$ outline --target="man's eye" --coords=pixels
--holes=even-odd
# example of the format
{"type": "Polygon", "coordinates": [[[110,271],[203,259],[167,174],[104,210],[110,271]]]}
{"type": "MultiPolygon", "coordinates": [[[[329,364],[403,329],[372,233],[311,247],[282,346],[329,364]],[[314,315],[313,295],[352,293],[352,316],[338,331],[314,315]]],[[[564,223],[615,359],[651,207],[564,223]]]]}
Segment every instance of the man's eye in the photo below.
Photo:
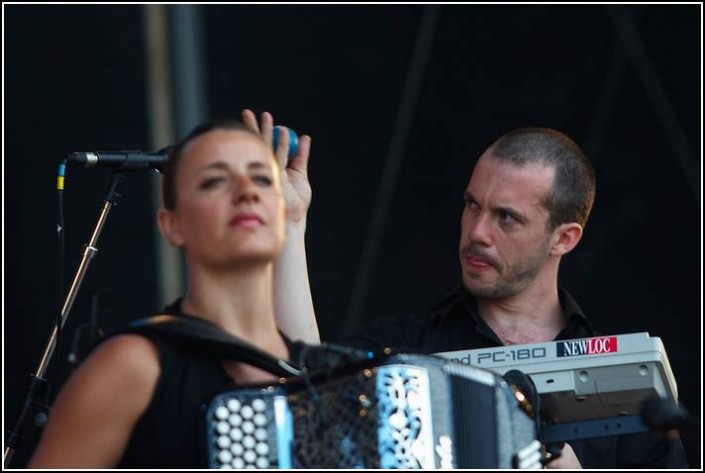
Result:
{"type": "Polygon", "coordinates": [[[499,213],[499,217],[501,221],[506,222],[515,221],[516,219],[509,213],[504,211],[500,211],[499,213]]]}

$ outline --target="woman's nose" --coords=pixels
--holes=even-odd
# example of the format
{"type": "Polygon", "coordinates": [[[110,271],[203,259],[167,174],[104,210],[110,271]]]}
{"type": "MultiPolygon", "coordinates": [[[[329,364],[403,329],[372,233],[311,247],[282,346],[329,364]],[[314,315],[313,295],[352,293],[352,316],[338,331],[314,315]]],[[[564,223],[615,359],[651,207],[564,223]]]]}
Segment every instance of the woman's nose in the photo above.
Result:
{"type": "Polygon", "coordinates": [[[234,202],[247,202],[259,200],[259,189],[254,181],[250,177],[244,176],[236,180],[236,183],[232,194],[234,202]]]}

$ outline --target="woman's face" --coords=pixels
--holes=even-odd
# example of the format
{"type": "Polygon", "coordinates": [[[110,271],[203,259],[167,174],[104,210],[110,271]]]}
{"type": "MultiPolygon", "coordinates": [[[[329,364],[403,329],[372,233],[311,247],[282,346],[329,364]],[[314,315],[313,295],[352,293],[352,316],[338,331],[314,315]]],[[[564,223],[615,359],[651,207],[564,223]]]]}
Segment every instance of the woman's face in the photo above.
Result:
{"type": "Polygon", "coordinates": [[[175,178],[176,204],[173,210],[161,209],[159,217],[160,228],[171,243],[184,248],[187,261],[213,267],[251,266],[272,261],[282,248],[285,235],[285,208],[280,186],[279,171],[273,155],[269,148],[255,136],[240,130],[217,129],[196,137],[183,148],[181,159],[175,178]]]}

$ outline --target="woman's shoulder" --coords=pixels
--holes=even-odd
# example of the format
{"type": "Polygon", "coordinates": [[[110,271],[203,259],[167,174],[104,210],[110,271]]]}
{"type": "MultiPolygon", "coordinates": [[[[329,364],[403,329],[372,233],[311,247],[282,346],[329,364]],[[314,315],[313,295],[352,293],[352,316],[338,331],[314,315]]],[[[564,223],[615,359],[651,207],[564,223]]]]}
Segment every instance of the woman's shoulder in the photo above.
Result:
{"type": "Polygon", "coordinates": [[[108,338],[97,346],[88,358],[80,365],[67,384],[65,390],[76,400],[87,405],[88,409],[99,410],[110,405],[116,411],[121,411],[126,417],[135,419],[145,411],[154,393],[161,374],[160,360],[157,348],[151,341],[144,337],[132,334],[120,334],[108,338]]]}
{"type": "Polygon", "coordinates": [[[158,350],[153,341],[143,335],[134,333],[118,333],[104,340],[95,350],[94,355],[98,355],[104,357],[115,357],[128,363],[132,360],[141,358],[142,357],[157,358],[158,350]]]}
{"type": "Polygon", "coordinates": [[[155,381],[158,377],[160,372],[159,351],[153,341],[141,335],[127,333],[112,336],[100,343],[82,365],[79,369],[93,373],[102,377],[115,378],[117,383],[122,378],[127,378],[126,382],[133,381],[155,381]]]}
{"type": "Polygon", "coordinates": [[[105,340],[83,361],[62,388],[53,406],[49,420],[31,463],[32,468],[51,467],[71,465],[80,468],[103,468],[117,463],[140,416],[146,411],[160,375],[159,361],[156,349],[148,339],[135,335],[119,335],[105,340]]]}

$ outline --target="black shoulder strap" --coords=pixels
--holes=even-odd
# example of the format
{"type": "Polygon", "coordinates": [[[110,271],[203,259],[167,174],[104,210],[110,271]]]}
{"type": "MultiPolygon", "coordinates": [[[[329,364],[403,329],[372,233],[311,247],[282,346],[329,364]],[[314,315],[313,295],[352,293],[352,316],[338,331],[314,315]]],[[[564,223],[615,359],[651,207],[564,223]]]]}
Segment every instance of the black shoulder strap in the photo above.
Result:
{"type": "Polygon", "coordinates": [[[123,333],[134,333],[158,336],[176,345],[218,358],[238,360],[257,367],[277,376],[287,377],[301,373],[285,361],[277,358],[252,345],[244,340],[230,334],[218,327],[208,322],[192,317],[186,317],[163,314],[134,321],[123,333]]]}

